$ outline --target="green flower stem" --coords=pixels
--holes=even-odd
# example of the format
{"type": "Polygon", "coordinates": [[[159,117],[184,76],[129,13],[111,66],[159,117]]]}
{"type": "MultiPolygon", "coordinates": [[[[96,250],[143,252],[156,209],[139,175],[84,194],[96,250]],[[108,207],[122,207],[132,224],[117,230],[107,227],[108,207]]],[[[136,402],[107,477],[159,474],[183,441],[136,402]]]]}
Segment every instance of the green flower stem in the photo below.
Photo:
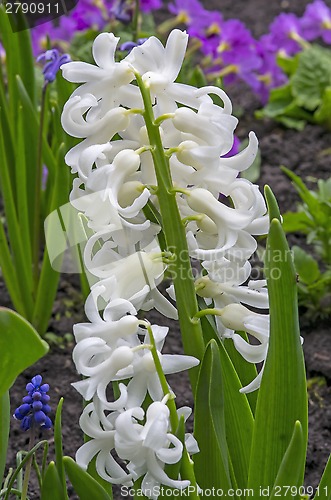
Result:
{"type": "MultiPolygon", "coordinates": [[[[170,396],[167,402],[167,405],[170,411],[170,421],[172,433],[176,434],[179,425],[179,421],[175,402],[169,390],[169,387],[164,373],[161,364],[158,354],[151,326],[147,324],[151,346],[151,351],[157,372],[164,395],[169,395],[170,396]]],[[[194,472],[194,465],[185,447],[185,439],[183,445],[183,453],[181,461],[181,466],[182,478],[190,480],[191,485],[195,486],[195,492],[189,497],[192,499],[197,499],[200,497],[197,493],[198,489],[194,472]]]]}
{"type": "MultiPolygon", "coordinates": [[[[152,147],[151,153],[153,158],[158,186],[157,192],[162,220],[163,229],[168,251],[176,255],[175,262],[168,268],[172,273],[176,296],[176,302],[179,315],[179,320],[185,352],[201,360],[204,354],[205,348],[200,322],[192,322],[192,318],[198,313],[198,306],[194,286],[194,282],[187,244],[185,231],[178,208],[169,165],[169,160],[165,154],[160,134],[159,126],[155,124],[151,98],[149,90],[145,86],[140,74],[136,73],[136,80],[142,95],[145,109],[144,118],[150,143],[152,147]]],[[[193,393],[195,393],[198,374],[198,368],[193,368],[189,371],[193,393]]]]}
{"type": "Polygon", "coordinates": [[[140,26],[140,0],[135,0],[134,15],[132,23],[132,38],[133,42],[137,42],[138,38],[139,38],[140,26]]]}
{"type": "Polygon", "coordinates": [[[147,328],[149,335],[151,346],[151,352],[156,369],[162,389],[164,396],[169,395],[169,399],[168,399],[167,403],[170,413],[170,417],[171,429],[174,434],[177,430],[178,424],[178,417],[175,402],[169,389],[169,387],[164,373],[162,367],[158,354],[152,329],[150,325],[147,325],[147,328]]]}
{"type": "MultiPolygon", "coordinates": [[[[23,485],[22,489],[21,500],[26,500],[27,496],[29,482],[32,465],[33,459],[33,454],[31,454],[28,459],[26,465],[24,476],[23,485]]],[[[30,430],[29,445],[29,451],[31,451],[32,450],[35,439],[35,430],[33,426],[32,426],[30,430]]]]}

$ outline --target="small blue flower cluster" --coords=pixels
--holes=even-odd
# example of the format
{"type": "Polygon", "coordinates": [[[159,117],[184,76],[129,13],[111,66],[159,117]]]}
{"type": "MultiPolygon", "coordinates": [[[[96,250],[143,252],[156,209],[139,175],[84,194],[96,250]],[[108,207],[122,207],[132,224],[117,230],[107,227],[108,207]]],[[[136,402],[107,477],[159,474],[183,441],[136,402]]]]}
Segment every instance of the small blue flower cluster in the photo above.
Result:
{"type": "Polygon", "coordinates": [[[47,393],[49,389],[49,384],[42,384],[42,375],[35,375],[32,379],[26,386],[26,388],[28,395],[22,398],[23,404],[16,409],[14,413],[14,418],[21,421],[21,428],[26,431],[27,430],[34,426],[39,426],[48,429],[52,428],[52,422],[48,415],[50,413],[51,409],[48,404],[50,397],[47,393]]]}

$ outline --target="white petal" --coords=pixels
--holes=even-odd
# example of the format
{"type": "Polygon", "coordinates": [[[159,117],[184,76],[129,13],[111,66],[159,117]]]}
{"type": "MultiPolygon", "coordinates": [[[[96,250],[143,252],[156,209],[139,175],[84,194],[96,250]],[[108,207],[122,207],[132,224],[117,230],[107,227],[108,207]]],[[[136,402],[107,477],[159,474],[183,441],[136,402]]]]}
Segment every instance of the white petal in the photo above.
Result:
{"type": "Polygon", "coordinates": [[[191,356],[183,355],[170,355],[164,354],[161,358],[162,367],[165,374],[175,373],[189,369],[198,365],[200,361],[196,358],[191,356]]]}
{"type": "Polygon", "coordinates": [[[251,363],[258,363],[264,361],[266,357],[267,351],[267,345],[265,344],[256,345],[252,345],[247,342],[238,334],[234,334],[232,338],[236,349],[243,357],[247,361],[251,363]]]}

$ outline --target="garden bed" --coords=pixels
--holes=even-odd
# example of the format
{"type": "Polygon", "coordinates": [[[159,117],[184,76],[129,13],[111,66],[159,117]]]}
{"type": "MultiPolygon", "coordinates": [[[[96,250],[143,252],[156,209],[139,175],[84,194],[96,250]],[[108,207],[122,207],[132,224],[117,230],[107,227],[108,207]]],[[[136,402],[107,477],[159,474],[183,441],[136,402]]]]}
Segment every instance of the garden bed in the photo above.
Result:
{"type": "MultiPolygon", "coordinates": [[[[329,178],[331,173],[330,138],[330,133],[318,126],[309,125],[301,132],[285,129],[270,121],[259,121],[254,118],[254,112],[259,106],[258,101],[244,85],[226,89],[234,104],[234,112],[241,116],[237,132],[240,139],[245,139],[249,131],[253,130],[259,138],[262,162],[261,175],[259,181],[261,187],[269,183],[277,198],[282,212],[295,208],[298,198],[290,180],[280,171],[280,165],[284,165],[299,175],[311,185],[312,178],[329,178]]],[[[301,310],[301,322],[307,373],[309,384],[309,442],[305,484],[316,487],[331,449],[331,340],[330,324],[328,320],[309,321],[301,310]]],[[[69,341],[61,348],[57,346],[53,347],[48,355],[20,376],[11,391],[11,401],[13,408],[19,405],[24,391],[24,386],[33,375],[39,372],[50,385],[51,404],[54,410],[60,397],[64,396],[63,425],[64,453],[74,457],[76,449],[82,444],[82,437],[78,424],[78,419],[82,409],[82,399],[70,384],[78,379],[71,357],[73,343],[69,341]]],[[[235,17],[244,21],[256,37],[266,32],[269,24],[276,15],[283,11],[302,14],[308,2],[300,0],[266,2],[262,0],[239,1],[225,0],[221,2],[211,0],[205,3],[210,9],[221,7],[225,18],[235,17]]],[[[63,275],[49,330],[61,336],[72,331],[72,325],[76,322],[83,321],[83,301],[80,297],[77,277],[63,275]]],[[[27,437],[19,428],[19,424],[13,421],[11,430],[8,463],[13,466],[16,451],[27,446],[27,437]]],[[[193,405],[187,378],[182,374],[168,379],[175,388],[179,405],[193,405]]],[[[171,322],[169,338],[167,346],[174,353],[181,351],[181,342],[176,322],[171,322]]],[[[11,306],[3,285],[0,286],[0,305],[11,306]]],[[[300,235],[291,235],[290,244],[305,245],[305,241],[300,235]]],[[[165,321],[153,313],[153,321],[159,324],[165,321]]],[[[33,494],[31,489],[30,500],[39,498],[37,493],[33,494]]],[[[49,438],[52,443],[52,433],[47,430],[49,438]]]]}

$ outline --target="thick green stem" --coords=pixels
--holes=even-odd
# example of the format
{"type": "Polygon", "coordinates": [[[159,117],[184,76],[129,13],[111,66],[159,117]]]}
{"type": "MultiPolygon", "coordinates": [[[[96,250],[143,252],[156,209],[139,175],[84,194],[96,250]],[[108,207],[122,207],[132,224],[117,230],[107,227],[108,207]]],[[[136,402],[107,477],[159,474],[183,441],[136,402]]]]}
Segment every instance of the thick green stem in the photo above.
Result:
{"type": "MultiPolygon", "coordinates": [[[[160,134],[159,126],[155,124],[152,103],[149,89],[145,87],[140,75],[136,73],[136,80],[141,92],[144,104],[144,118],[150,143],[158,185],[157,193],[163,225],[163,230],[167,246],[167,250],[176,256],[175,261],[170,267],[174,284],[181,332],[185,352],[202,360],[205,348],[200,322],[192,321],[198,312],[198,308],[190,259],[187,244],[185,230],[178,208],[169,165],[169,160],[165,154],[160,134]]],[[[198,374],[198,368],[189,370],[193,393],[195,393],[198,374]]]]}

